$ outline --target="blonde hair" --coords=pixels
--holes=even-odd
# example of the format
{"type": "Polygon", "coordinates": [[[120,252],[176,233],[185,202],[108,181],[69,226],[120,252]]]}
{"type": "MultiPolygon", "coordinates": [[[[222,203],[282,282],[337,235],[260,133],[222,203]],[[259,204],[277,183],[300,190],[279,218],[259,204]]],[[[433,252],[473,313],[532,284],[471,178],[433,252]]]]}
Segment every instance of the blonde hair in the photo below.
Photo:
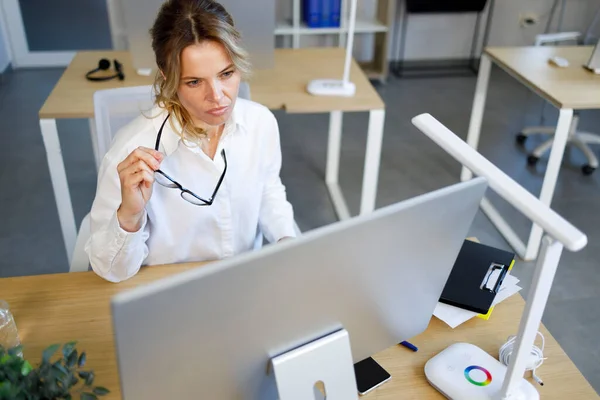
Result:
{"type": "Polygon", "coordinates": [[[219,43],[224,47],[236,68],[241,74],[243,79],[249,77],[251,67],[247,53],[241,46],[241,36],[235,27],[231,16],[220,3],[213,0],[167,0],[161,7],[154,23],[150,31],[153,49],[159,70],[155,77],[154,88],[156,96],[155,103],[166,110],[171,115],[170,122],[173,129],[184,139],[186,133],[193,139],[199,139],[206,135],[204,130],[194,126],[191,117],[178,98],[177,90],[180,84],[181,72],[181,52],[188,46],[208,40],[219,43]],[[175,122],[181,127],[181,132],[176,131],[175,122]]]}

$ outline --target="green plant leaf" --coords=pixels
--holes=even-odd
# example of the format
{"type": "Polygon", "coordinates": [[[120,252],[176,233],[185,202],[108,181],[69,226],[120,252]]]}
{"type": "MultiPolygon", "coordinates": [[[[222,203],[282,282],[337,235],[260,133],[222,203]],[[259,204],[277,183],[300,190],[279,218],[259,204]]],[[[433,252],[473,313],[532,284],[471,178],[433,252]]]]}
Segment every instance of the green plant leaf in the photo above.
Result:
{"type": "MultiPolygon", "coordinates": [[[[60,391],[61,391],[61,386],[58,384],[60,381],[53,379],[44,379],[44,380],[40,382],[43,386],[42,386],[41,394],[41,398],[54,398],[56,393],[60,391]]],[[[42,375],[40,378],[44,378],[42,375]]]]}
{"type": "Polygon", "coordinates": [[[42,360],[42,363],[38,366],[39,375],[43,376],[49,374],[51,370],[52,366],[53,365],[49,362],[45,361],[42,360]]]}
{"type": "Polygon", "coordinates": [[[63,375],[67,375],[69,372],[65,366],[63,366],[60,360],[58,361],[56,361],[52,366],[53,369],[60,371],[63,375]]]}
{"type": "Polygon", "coordinates": [[[74,342],[69,342],[65,344],[64,345],[62,351],[63,357],[66,361],[67,360],[73,351],[75,347],[77,342],[73,341],[74,342]]]}
{"type": "Polygon", "coordinates": [[[110,391],[104,387],[98,386],[93,389],[93,393],[99,396],[103,396],[106,395],[111,392],[110,391]]]}
{"type": "Polygon", "coordinates": [[[70,387],[70,377],[68,376],[66,376],[60,380],[61,384],[61,388],[62,388],[64,392],[68,392],[70,387]]]}
{"type": "Polygon", "coordinates": [[[93,372],[94,371],[90,371],[88,377],[85,378],[85,384],[89,386],[91,386],[93,383],[95,376],[93,372]]]}
{"type": "Polygon", "coordinates": [[[5,354],[1,357],[0,358],[0,365],[5,365],[9,363],[12,359],[12,357],[7,354],[5,354]]]}
{"type": "Polygon", "coordinates": [[[80,399],[83,400],[98,400],[98,398],[95,394],[87,392],[82,392],[81,395],[80,399]]]}
{"type": "Polygon", "coordinates": [[[60,344],[53,344],[44,350],[42,356],[42,362],[44,363],[48,363],[49,361],[56,352],[60,347],[60,344]]]}
{"type": "Polygon", "coordinates": [[[79,377],[83,379],[87,379],[87,378],[90,374],[90,372],[84,371],[79,371],[78,373],[79,377]]]}
{"type": "Polygon", "coordinates": [[[0,382],[0,398],[4,399],[9,398],[10,398],[11,394],[13,391],[13,387],[11,382],[7,381],[3,382],[0,382]]]}
{"type": "Polygon", "coordinates": [[[54,381],[54,382],[62,384],[62,379],[63,379],[67,376],[61,372],[57,370],[53,369],[48,376],[47,374],[45,380],[46,382],[51,379],[54,381]]]}
{"type": "Polygon", "coordinates": [[[69,355],[67,358],[67,360],[66,364],[68,368],[73,368],[76,364],[78,360],[78,354],[77,350],[73,350],[69,355]]]}
{"type": "Polygon", "coordinates": [[[26,376],[34,369],[28,361],[24,361],[21,366],[21,374],[22,376],[26,376]]]}
{"type": "Polygon", "coordinates": [[[84,352],[82,352],[78,360],[78,367],[80,368],[84,367],[87,359],[86,353],[84,352]]]}

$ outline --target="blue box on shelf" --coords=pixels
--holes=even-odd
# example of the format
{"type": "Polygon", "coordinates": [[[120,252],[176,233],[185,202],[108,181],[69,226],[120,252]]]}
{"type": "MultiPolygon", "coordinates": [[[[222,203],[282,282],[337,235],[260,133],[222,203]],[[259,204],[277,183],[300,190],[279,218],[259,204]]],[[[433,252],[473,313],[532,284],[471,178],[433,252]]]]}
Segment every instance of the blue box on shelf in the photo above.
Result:
{"type": "Polygon", "coordinates": [[[340,27],[341,9],[341,0],[303,0],[303,20],[306,25],[312,28],[335,27],[340,27]]]}
{"type": "Polygon", "coordinates": [[[322,27],[340,27],[341,1],[342,0],[322,0],[322,27]]]}
{"type": "Polygon", "coordinates": [[[303,20],[307,26],[313,28],[317,28],[322,26],[321,3],[323,1],[330,1],[328,0],[303,0],[303,20]]]}

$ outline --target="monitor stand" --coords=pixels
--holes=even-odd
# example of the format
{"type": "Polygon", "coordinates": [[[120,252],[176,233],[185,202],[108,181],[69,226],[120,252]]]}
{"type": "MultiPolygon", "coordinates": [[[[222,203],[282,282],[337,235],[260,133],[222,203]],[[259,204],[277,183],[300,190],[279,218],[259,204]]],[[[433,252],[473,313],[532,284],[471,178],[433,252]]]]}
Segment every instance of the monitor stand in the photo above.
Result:
{"type": "Polygon", "coordinates": [[[354,372],[349,336],[347,330],[343,329],[273,358],[272,365],[280,400],[303,400],[315,398],[317,391],[314,386],[321,381],[324,385],[327,400],[358,400],[358,394],[354,372]]]}

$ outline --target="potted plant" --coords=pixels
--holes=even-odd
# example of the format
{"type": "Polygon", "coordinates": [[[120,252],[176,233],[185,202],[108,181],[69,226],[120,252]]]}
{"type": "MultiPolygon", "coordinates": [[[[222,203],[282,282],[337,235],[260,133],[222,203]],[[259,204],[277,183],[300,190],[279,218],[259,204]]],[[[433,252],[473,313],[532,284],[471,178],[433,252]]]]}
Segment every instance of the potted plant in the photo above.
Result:
{"type": "Polygon", "coordinates": [[[107,395],[110,391],[103,387],[93,386],[94,378],[94,372],[82,370],[86,362],[86,352],[79,354],[75,347],[77,342],[70,342],[63,345],[58,357],[54,357],[61,346],[57,344],[52,345],[43,351],[41,362],[37,368],[33,368],[31,364],[19,356],[22,350],[20,346],[7,350],[0,346],[0,399],[5,400],[73,400],[77,399],[84,400],[97,400],[99,396],[107,395]]]}

